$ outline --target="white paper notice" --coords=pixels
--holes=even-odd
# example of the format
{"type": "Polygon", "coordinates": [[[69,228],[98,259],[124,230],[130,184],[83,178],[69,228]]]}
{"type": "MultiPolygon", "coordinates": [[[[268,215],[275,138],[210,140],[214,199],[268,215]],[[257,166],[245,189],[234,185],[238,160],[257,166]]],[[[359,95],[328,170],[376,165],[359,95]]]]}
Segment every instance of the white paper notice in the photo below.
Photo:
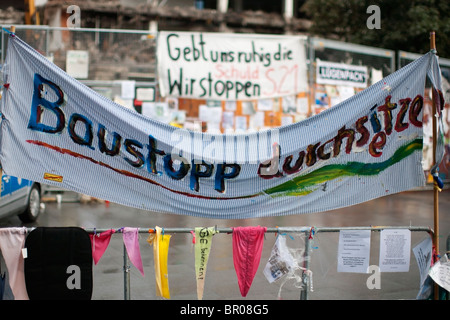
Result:
{"type": "Polygon", "coordinates": [[[155,103],[151,102],[143,102],[142,105],[142,115],[164,122],[168,122],[170,120],[168,110],[168,104],[164,102],[159,102],[155,103]]]}
{"type": "Polygon", "coordinates": [[[432,254],[432,241],[431,237],[426,237],[423,241],[413,248],[413,251],[419,268],[420,276],[420,284],[423,284],[428,274],[429,269],[430,270],[432,254]]]}
{"type": "Polygon", "coordinates": [[[143,102],[141,111],[142,115],[144,115],[148,117],[153,118],[154,116],[155,103],[149,102],[143,102]]]}
{"type": "Polygon", "coordinates": [[[226,101],[225,104],[225,110],[230,111],[236,111],[237,105],[236,101],[226,101]]]}
{"type": "Polygon", "coordinates": [[[273,107],[273,100],[271,99],[259,99],[257,103],[257,107],[259,111],[271,111],[273,107]]]}
{"type": "Polygon", "coordinates": [[[293,119],[292,116],[284,116],[286,117],[282,117],[281,122],[282,126],[287,125],[289,125],[293,123],[293,119]]]}
{"type": "Polygon", "coordinates": [[[429,273],[430,277],[441,287],[448,291],[450,291],[450,261],[448,260],[444,262],[440,261],[434,264],[429,273]]]}
{"type": "Polygon", "coordinates": [[[383,229],[380,234],[380,258],[379,260],[381,272],[408,272],[410,263],[411,237],[411,231],[407,229],[383,229]]]}
{"type": "Polygon", "coordinates": [[[233,129],[234,127],[234,112],[230,111],[224,111],[223,114],[223,118],[222,125],[224,129],[233,129]]]}
{"type": "Polygon", "coordinates": [[[371,74],[371,83],[374,84],[379,81],[382,80],[383,76],[382,70],[372,69],[371,74]]]}
{"type": "Polygon", "coordinates": [[[121,82],[121,98],[126,99],[134,99],[135,97],[135,81],[131,80],[125,80],[121,82]]]}
{"type": "Polygon", "coordinates": [[[338,255],[338,272],[368,273],[370,253],[370,248],[371,230],[341,230],[339,238],[338,255]]]}
{"type": "Polygon", "coordinates": [[[151,102],[155,100],[155,88],[136,88],[136,98],[137,100],[151,102]]]}
{"type": "Polygon", "coordinates": [[[89,71],[89,52],[82,50],[67,50],[66,55],[66,72],[73,77],[79,79],[87,79],[89,71]]]}
{"type": "Polygon", "coordinates": [[[235,125],[236,131],[246,131],[247,129],[247,117],[243,116],[239,116],[235,117],[235,125]]]}
{"type": "Polygon", "coordinates": [[[252,128],[263,128],[264,126],[265,113],[261,111],[257,111],[251,118],[252,126],[252,128]]]}
{"type": "Polygon", "coordinates": [[[220,107],[210,107],[206,105],[200,105],[199,108],[199,120],[206,122],[215,122],[220,123],[222,119],[222,108],[220,107]]]}
{"type": "Polygon", "coordinates": [[[355,93],[355,91],[353,87],[343,86],[339,86],[337,87],[339,94],[339,95],[342,100],[342,101],[351,98],[355,93]]]}
{"type": "Polygon", "coordinates": [[[303,114],[307,114],[309,110],[308,102],[308,98],[304,97],[297,99],[297,105],[296,112],[299,113],[303,114]]]}

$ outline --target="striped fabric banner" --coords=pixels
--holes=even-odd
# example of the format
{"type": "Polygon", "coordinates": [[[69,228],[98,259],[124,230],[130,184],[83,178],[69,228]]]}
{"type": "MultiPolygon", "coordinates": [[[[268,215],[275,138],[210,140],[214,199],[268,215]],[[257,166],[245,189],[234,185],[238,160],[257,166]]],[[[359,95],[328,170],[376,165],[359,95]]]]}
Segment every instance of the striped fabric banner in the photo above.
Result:
{"type": "Polygon", "coordinates": [[[429,53],[349,99],[317,115],[298,123],[263,131],[241,134],[216,135],[179,129],[143,116],[109,100],[72,78],[13,34],[9,38],[7,59],[3,69],[5,85],[1,102],[1,130],[0,161],[6,174],[64,188],[120,204],[150,211],[223,219],[236,219],[326,211],[356,204],[423,185],[425,181],[422,165],[422,115],[424,86],[427,72],[434,84],[439,83],[440,71],[434,53],[429,53]]]}

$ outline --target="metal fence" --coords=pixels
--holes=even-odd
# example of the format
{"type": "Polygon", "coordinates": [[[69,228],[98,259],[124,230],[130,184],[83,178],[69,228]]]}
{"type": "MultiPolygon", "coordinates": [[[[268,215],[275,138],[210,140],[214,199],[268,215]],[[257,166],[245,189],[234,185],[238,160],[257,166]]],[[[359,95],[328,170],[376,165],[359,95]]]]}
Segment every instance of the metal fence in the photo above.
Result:
{"type": "MultiPolygon", "coordinates": [[[[83,51],[88,53],[87,61],[88,69],[85,76],[78,74],[77,79],[108,97],[113,99],[115,95],[114,88],[115,81],[124,80],[135,80],[137,86],[151,87],[157,89],[156,54],[156,34],[149,31],[135,30],[99,29],[19,25],[16,27],[16,34],[26,42],[51,60],[63,70],[67,71],[68,62],[78,58],[79,66],[83,68],[82,58],[76,56],[77,52],[83,51]]],[[[306,41],[309,69],[309,75],[310,93],[313,98],[317,90],[315,83],[315,64],[317,59],[354,65],[361,65],[368,66],[372,74],[372,70],[377,70],[384,76],[395,71],[395,55],[394,51],[317,38],[310,38],[306,41]]],[[[8,30],[9,26],[2,26],[1,35],[1,65],[6,58],[7,44],[7,33],[3,28],[8,30]]],[[[315,102],[313,99],[309,101],[310,107],[314,108],[315,102]]],[[[372,76],[367,85],[371,85],[372,76]]]]}
{"type": "MultiPolygon", "coordinates": [[[[417,234],[425,233],[432,237],[433,232],[430,228],[418,226],[378,227],[316,227],[304,226],[302,227],[281,227],[267,228],[266,233],[288,235],[292,240],[289,245],[289,249],[296,260],[296,269],[275,282],[267,296],[276,299],[278,290],[278,298],[283,297],[289,300],[309,300],[312,293],[312,299],[317,299],[313,288],[319,287],[326,300],[331,299],[346,299],[347,294],[343,291],[339,297],[333,289],[328,293],[323,293],[326,286],[332,286],[337,274],[336,264],[332,259],[337,256],[337,247],[339,240],[335,237],[342,231],[352,231],[369,230],[375,234],[387,229],[408,230],[417,234]],[[328,262],[325,273],[321,262],[324,256],[334,256],[328,262]],[[322,245],[320,241],[324,241],[326,246],[322,245]],[[284,290],[281,295],[282,288],[286,283],[284,290]],[[320,285],[312,285],[316,282],[320,285]]],[[[98,297],[99,293],[95,294],[92,298],[118,300],[120,296],[120,281],[116,281],[120,268],[123,278],[122,286],[123,300],[131,300],[132,294],[137,299],[158,299],[151,290],[155,286],[153,277],[147,271],[145,279],[130,262],[125,244],[122,241],[121,233],[119,229],[112,236],[110,245],[102,258],[106,262],[93,267],[94,292],[99,291],[101,296],[104,289],[108,291],[107,297],[98,297]],[[104,286],[99,290],[95,289],[97,285],[104,286]],[[116,264],[122,263],[121,269],[118,265],[112,265],[112,262],[116,264]]],[[[169,256],[171,261],[183,261],[183,278],[177,277],[173,272],[177,266],[172,264],[169,268],[168,275],[173,299],[196,299],[195,282],[195,273],[192,263],[187,262],[185,257],[194,255],[194,250],[181,250],[178,243],[169,256]],[[186,278],[188,268],[192,268],[191,273],[192,277],[186,278]],[[184,291],[191,290],[190,294],[184,291]]],[[[383,277],[394,283],[394,287],[397,292],[391,292],[383,287],[384,291],[407,299],[411,299],[411,287],[418,287],[419,281],[415,284],[404,283],[399,286],[394,279],[398,278],[411,277],[408,272],[403,276],[397,272],[392,273],[383,273],[383,277]]],[[[372,275],[369,271],[365,273],[339,273],[351,282],[350,286],[357,291],[369,291],[365,280],[372,275]],[[356,280],[364,279],[359,284],[356,280]]],[[[155,228],[149,227],[139,227],[139,234],[143,236],[140,241],[142,260],[146,267],[152,266],[152,249],[145,249],[145,235],[155,228]]],[[[194,228],[163,228],[164,234],[174,236],[183,234],[187,236],[194,232],[194,228]]],[[[217,239],[218,236],[229,237],[234,228],[225,227],[218,227],[213,246],[223,244],[226,239],[217,239]]],[[[214,264],[218,257],[214,255],[215,251],[223,251],[215,249],[211,252],[209,272],[207,278],[214,282],[214,264]]],[[[257,277],[264,278],[261,272],[266,264],[268,256],[262,255],[257,277]]],[[[111,229],[104,229],[86,228],[85,231],[90,234],[100,234],[111,229]]],[[[231,269],[232,253],[226,255],[228,266],[221,266],[219,272],[225,272],[225,268],[231,269]]],[[[237,291],[233,290],[234,294],[227,291],[225,299],[235,299],[237,291]]],[[[411,272],[416,273],[419,280],[418,265],[411,263],[411,272]]],[[[211,300],[209,288],[205,288],[204,299],[211,300]]],[[[261,287],[261,282],[266,282],[265,290],[269,289],[269,282],[260,281],[255,286],[261,287]]],[[[371,259],[379,253],[371,250],[371,259]]],[[[27,233],[31,232],[35,228],[28,228],[27,233]]],[[[413,242],[420,238],[411,237],[413,242]]],[[[371,299],[380,298],[375,294],[371,299]]],[[[376,242],[376,238],[372,237],[372,242],[376,242]]],[[[376,244],[370,249],[378,248],[376,244]]],[[[357,299],[365,299],[361,296],[357,299]]],[[[230,278],[229,282],[234,283],[230,278]]]]}
{"type": "Polygon", "coordinates": [[[309,38],[309,75],[310,99],[311,114],[318,113],[338,103],[355,94],[395,71],[395,52],[391,50],[377,48],[325,39],[313,37],[309,38]],[[362,66],[367,67],[367,78],[366,86],[359,86],[358,88],[348,87],[341,87],[331,84],[319,84],[316,77],[317,74],[316,69],[320,61],[337,63],[352,66],[362,66]],[[345,90],[345,92],[340,92],[340,89],[345,90]]]}
{"type": "MultiPolygon", "coordinates": [[[[429,227],[415,226],[407,226],[391,227],[387,226],[379,227],[313,227],[305,226],[303,227],[285,227],[267,228],[267,233],[290,235],[298,235],[299,237],[293,239],[295,244],[293,249],[297,252],[297,263],[299,268],[296,275],[298,279],[291,281],[296,283],[291,288],[289,298],[295,297],[295,291],[297,288],[297,296],[299,300],[308,300],[311,294],[314,290],[314,275],[318,276],[317,264],[313,261],[314,257],[320,258],[321,255],[327,254],[330,249],[334,251],[334,256],[337,260],[337,248],[332,243],[337,245],[339,241],[331,241],[325,240],[328,248],[316,247],[318,242],[314,240],[323,235],[332,236],[342,231],[369,230],[373,233],[378,233],[383,230],[392,229],[409,230],[415,233],[425,233],[433,237],[433,232],[429,227]],[[328,252],[319,252],[324,249],[328,252]]],[[[131,266],[127,254],[125,246],[123,246],[123,279],[124,281],[123,300],[131,300],[132,283],[131,278],[131,266]]],[[[165,228],[165,234],[190,234],[194,229],[192,228],[165,228]]],[[[217,228],[218,234],[227,235],[233,233],[233,228],[217,228]]],[[[400,273],[384,273],[383,277],[394,279],[400,273]]],[[[416,272],[419,279],[418,268],[413,262],[412,272],[416,272]]],[[[149,228],[143,228],[138,231],[144,234],[148,233],[149,228]]],[[[267,261],[262,256],[260,265],[264,267],[267,261]]],[[[358,276],[367,278],[371,275],[369,272],[358,276]]],[[[360,287],[364,289],[366,285],[365,281],[364,283],[360,283],[360,287]]],[[[357,273],[351,273],[347,275],[358,277],[357,273]]],[[[96,230],[96,232],[107,231],[106,230],[96,230]]],[[[329,276],[327,282],[332,282],[329,276]]],[[[410,297],[406,292],[404,297],[410,297]]],[[[88,232],[95,232],[89,228],[88,232]]],[[[207,292],[204,299],[208,299],[207,292]]],[[[371,252],[376,255],[379,252],[371,252]]],[[[182,282],[177,285],[183,286],[182,282]]],[[[280,281],[276,284],[280,286],[280,281]]],[[[397,289],[401,292],[401,287],[397,289]]],[[[274,295],[273,299],[277,298],[274,295]]],[[[231,253],[229,256],[231,260],[231,253]]]]}
{"type": "MultiPolygon", "coordinates": [[[[401,68],[405,66],[409,63],[415,60],[421,56],[420,54],[403,51],[398,51],[397,54],[397,64],[398,68],[401,68]]],[[[450,59],[443,58],[439,58],[439,64],[441,69],[442,75],[447,81],[450,81],[450,59]]]]}
{"type": "MultiPolygon", "coordinates": [[[[71,28],[40,26],[18,25],[15,32],[20,38],[49,59],[59,67],[103,95],[113,100],[120,88],[117,81],[126,80],[132,80],[136,82],[136,87],[156,88],[156,35],[148,31],[134,30],[71,28]]],[[[9,29],[9,26],[3,26],[1,32],[1,65],[6,60],[7,38],[8,34],[3,28],[9,29]]]]}
{"type": "MultiPolygon", "coordinates": [[[[17,25],[15,33],[32,47],[51,60],[59,67],[66,71],[67,60],[70,56],[71,51],[81,50],[89,52],[89,72],[86,77],[78,77],[82,80],[91,80],[108,81],[128,79],[155,82],[156,60],[156,35],[148,31],[137,30],[111,29],[69,28],[41,26],[25,26],[17,25]]],[[[4,61],[7,47],[6,33],[2,27],[2,62],[4,61]]]]}
{"type": "MultiPolygon", "coordinates": [[[[156,47],[158,34],[143,30],[76,28],[22,25],[16,25],[16,34],[31,46],[51,60],[58,66],[70,74],[69,65],[77,67],[81,70],[75,70],[76,78],[100,93],[111,99],[115,98],[120,87],[118,81],[131,80],[136,81],[136,87],[152,88],[155,92],[155,100],[158,100],[157,91],[158,86],[156,47]],[[88,53],[86,57],[80,56],[84,53],[88,53]],[[83,67],[87,69],[82,72],[83,67]]],[[[396,70],[396,51],[313,37],[307,37],[306,46],[308,70],[309,98],[309,115],[319,112],[341,101],[338,90],[327,91],[331,86],[318,85],[316,81],[316,66],[318,61],[324,61],[356,66],[366,66],[368,70],[367,87],[396,70]],[[326,96],[327,103],[318,102],[320,96],[326,96]]],[[[397,70],[421,55],[399,51],[397,55],[397,70]]],[[[7,44],[7,33],[4,28],[8,30],[10,26],[1,26],[0,59],[1,66],[6,58],[7,44]]],[[[450,73],[450,59],[440,59],[444,77],[449,79],[450,73]]],[[[140,105],[130,105],[140,111],[140,105]]],[[[356,93],[364,88],[360,88],[351,92],[356,93]]],[[[274,121],[278,125],[281,121],[274,121]]]]}

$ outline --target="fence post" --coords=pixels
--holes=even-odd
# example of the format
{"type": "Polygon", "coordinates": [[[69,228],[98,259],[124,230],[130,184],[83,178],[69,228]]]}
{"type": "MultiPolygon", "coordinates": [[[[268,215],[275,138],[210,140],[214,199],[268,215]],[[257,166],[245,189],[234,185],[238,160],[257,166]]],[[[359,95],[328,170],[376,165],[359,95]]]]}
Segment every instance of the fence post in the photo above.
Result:
{"type": "MultiPolygon", "coordinates": [[[[450,259],[450,233],[447,237],[446,248],[446,254],[448,259],[450,259]]],[[[447,298],[447,300],[450,300],[450,291],[448,291],[446,292],[447,298]]]]}
{"type": "Polygon", "coordinates": [[[305,248],[303,266],[305,270],[303,270],[302,277],[303,286],[301,291],[300,294],[300,300],[308,300],[308,289],[309,275],[308,270],[309,272],[310,258],[309,254],[310,250],[310,238],[306,232],[305,234],[305,248]]]}
{"type": "Polygon", "coordinates": [[[123,257],[124,265],[123,263],[124,281],[124,300],[130,300],[130,267],[128,264],[128,259],[127,252],[125,244],[123,244],[123,257]]]}
{"type": "Polygon", "coordinates": [[[447,255],[450,260],[450,233],[447,238],[446,248],[447,252],[447,255]]]}
{"type": "Polygon", "coordinates": [[[5,52],[6,54],[5,46],[3,26],[0,31],[1,37],[1,62],[0,60],[1,65],[3,65],[5,58],[5,52]]]}
{"type": "Polygon", "coordinates": [[[47,58],[48,58],[50,54],[49,50],[50,36],[50,29],[48,28],[46,29],[45,30],[45,53],[47,58]]]}

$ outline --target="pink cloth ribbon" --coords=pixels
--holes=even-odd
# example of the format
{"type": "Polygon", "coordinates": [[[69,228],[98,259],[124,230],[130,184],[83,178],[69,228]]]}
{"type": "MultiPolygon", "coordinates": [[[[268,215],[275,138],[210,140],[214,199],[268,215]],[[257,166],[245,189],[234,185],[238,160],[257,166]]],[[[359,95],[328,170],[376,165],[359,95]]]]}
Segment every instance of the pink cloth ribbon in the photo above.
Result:
{"type": "Polygon", "coordinates": [[[141,273],[144,277],[143,265],[140,251],[138,233],[138,228],[125,227],[123,230],[123,239],[129,258],[132,263],[141,273]]]}
{"type": "Polygon", "coordinates": [[[0,249],[4,259],[9,275],[9,284],[13,293],[15,300],[29,300],[26,288],[24,266],[24,259],[22,253],[22,249],[24,248],[26,236],[26,228],[16,228],[0,228],[0,249]]]}
{"type": "Polygon", "coordinates": [[[111,229],[103,232],[99,234],[89,234],[90,240],[91,238],[92,250],[92,254],[94,261],[96,265],[106,250],[110,242],[111,236],[111,235],[115,233],[115,230],[111,229]]]}
{"type": "Polygon", "coordinates": [[[259,226],[257,227],[237,227],[233,228],[232,240],[233,242],[233,260],[240,290],[242,296],[246,297],[258,268],[260,261],[264,240],[264,235],[268,228],[259,226]]]}

